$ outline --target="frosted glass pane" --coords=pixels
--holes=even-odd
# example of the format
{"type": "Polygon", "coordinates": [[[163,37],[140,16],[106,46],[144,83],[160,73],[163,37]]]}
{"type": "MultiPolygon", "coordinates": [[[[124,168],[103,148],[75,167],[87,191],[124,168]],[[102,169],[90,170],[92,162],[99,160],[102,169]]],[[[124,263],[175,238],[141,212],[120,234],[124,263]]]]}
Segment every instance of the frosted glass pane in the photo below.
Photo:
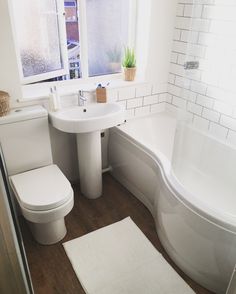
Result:
{"type": "Polygon", "coordinates": [[[126,44],[127,46],[128,36],[129,10],[129,0],[86,0],[87,19],[88,41],[88,54],[89,72],[89,76],[101,75],[106,74],[120,72],[121,70],[121,52],[126,44]]]}
{"type": "Polygon", "coordinates": [[[60,45],[58,26],[57,5],[55,0],[14,0],[14,16],[16,24],[16,30],[18,45],[19,46],[24,78],[27,77],[62,69],[63,66],[61,58],[60,45]]]}

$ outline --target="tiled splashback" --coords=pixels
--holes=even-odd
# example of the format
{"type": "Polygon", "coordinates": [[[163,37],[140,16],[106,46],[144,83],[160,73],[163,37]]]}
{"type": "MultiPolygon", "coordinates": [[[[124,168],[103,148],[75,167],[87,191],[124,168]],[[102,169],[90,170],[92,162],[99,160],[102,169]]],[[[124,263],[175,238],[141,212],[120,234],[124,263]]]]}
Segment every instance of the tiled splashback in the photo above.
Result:
{"type": "MultiPolygon", "coordinates": [[[[107,87],[107,98],[108,102],[116,102],[120,104],[125,108],[126,114],[126,120],[136,116],[140,116],[150,114],[148,113],[160,112],[165,110],[167,91],[168,84],[166,83],[159,84],[141,83],[138,82],[131,85],[123,85],[118,87],[111,86],[107,87]]],[[[62,107],[64,107],[78,104],[78,95],[70,95],[69,96],[65,96],[61,97],[62,107]]],[[[88,102],[92,102],[96,101],[95,92],[91,90],[91,94],[87,94],[88,102]]]]}
{"type": "Polygon", "coordinates": [[[120,104],[123,105],[126,110],[126,119],[131,118],[135,116],[145,115],[151,113],[157,112],[164,111],[167,92],[167,84],[158,84],[160,85],[152,84],[142,84],[134,86],[128,87],[124,87],[117,89],[108,90],[108,101],[116,101],[120,104]]]}
{"type": "Polygon", "coordinates": [[[236,145],[236,0],[179,0],[177,11],[176,21],[171,58],[168,93],[166,101],[168,108],[174,111],[181,109],[187,112],[189,118],[196,127],[209,131],[213,135],[236,145]],[[195,61],[199,61],[199,68],[194,70],[184,70],[184,64],[187,61],[195,61]]]}

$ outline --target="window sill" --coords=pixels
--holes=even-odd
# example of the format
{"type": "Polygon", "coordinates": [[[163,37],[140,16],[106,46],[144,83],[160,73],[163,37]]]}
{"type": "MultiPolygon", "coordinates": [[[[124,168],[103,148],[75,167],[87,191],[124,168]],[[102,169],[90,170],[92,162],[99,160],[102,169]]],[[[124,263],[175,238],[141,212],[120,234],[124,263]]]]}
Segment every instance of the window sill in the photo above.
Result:
{"type": "Polygon", "coordinates": [[[138,76],[134,81],[123,81],[123,74],[115,74],[115,75],[95,77],[86,80],[82,79],[64,81],[54,82],[40,83],[32,85],[23,85],[22,90],[23,94],[21,99],[18,99],[18,102],[25,102],[45,100],[49,99],[50,87],[51,87],[56,85],[60,96],[68,96],[77,94],[79,90],[91,91],[91,92],[95,91],[96,87],[100,83],[108,88],[106,89],[114,89],[138,85],[146,83],[144,79],[138,76]]]}

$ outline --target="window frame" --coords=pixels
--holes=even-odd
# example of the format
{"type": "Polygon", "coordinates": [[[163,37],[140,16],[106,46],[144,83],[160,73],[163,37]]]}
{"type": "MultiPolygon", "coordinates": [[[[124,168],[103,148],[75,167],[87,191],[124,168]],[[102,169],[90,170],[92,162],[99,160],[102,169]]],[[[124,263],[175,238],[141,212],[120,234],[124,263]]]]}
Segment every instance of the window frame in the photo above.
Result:
{"type": "Polygon", "coordinates": [[[57,7],[58,25],[59,36],[61,56],[63,68],[59,70],[55,70],[50,72],[45,73],[27,77],[24,76],[23,71],[21,59],[20,50],[17,40],[16,25],[14,18],[14,5],[15,4],[11,3],[12,14],[12,22],[14,42],[15,49],[19,75],[20,76],[21,86],[28,85],[33,83],[37,83],[42,82],[45,80],[57,77],[68,74],[69,73],[68,56],[67,48],[66,29],[65,24],[64,26],[65,20],[65,14],[64,5],[61,5],[65,2],[62,0],[55,0],[56,6],[57,7]]]}
{"type": "MultiPolygon", "coordinates": [[[[81,61],[80,59],[81,67],[81,78],[79,79],[85,80],[89,80],[92,78],[96,78],[94,77],[90,77],[89,74],[88,49],[87,18],[86,4],[86,0],[79,0],[78,3],[78,7],[79,11],[77,11],[79,22],[80,23],[79,27],[80,41],[81,39],[80,48],[81,61]]],[[[128,46],[133,47],[135,50],[136,41],[136,35],[137,13],[137,0],[129,0],[129,16],[128,39],[128,46]]],[[[115,74],[99,75],[95,76],[98,78],[103,76],[110,77],[116,75],[121,75],[121,73],[113,73],[115,74]]]]}
{"type": "MultiPolygon", "coordinates": [[[[83,84],[87,82],[92,82],[95,80],[114,79],[120,79],[123,73],[117,73],[105,75],[100,75],[92,77],[89,76],[88,59],[88,50],[87,27],[86,0],[79,0],[77,14],[79,21],[80,50],[81,77],[76,79],[58,81],[54,82],[44,82],[44,80],[61,76],[69,73],[69,68],[67,46],[65,17],[64,0],[55,0],[58,10],[58,17],[59,31],[61,50],[62,62],[64,66],[64,69],[57,70],[55,71],[28,77],[24,77],[23,72],[21,60],[20,51],[17,43],[16,34],[16,29],[14,29],[14,35],[17,59],[18,66],[22,88],[26,87],[33,86],[32,83],[40,84],[42,86],[50,84],[51,85],[55,84],[62,85],[70,83],[74,83],[83,84]]],[[[130,0],[129,5],[129,10],[130,12],[129,17],[128,40],[128,45],[135,48],[136,40],[137,9],[137,0],[130,0]]]]}

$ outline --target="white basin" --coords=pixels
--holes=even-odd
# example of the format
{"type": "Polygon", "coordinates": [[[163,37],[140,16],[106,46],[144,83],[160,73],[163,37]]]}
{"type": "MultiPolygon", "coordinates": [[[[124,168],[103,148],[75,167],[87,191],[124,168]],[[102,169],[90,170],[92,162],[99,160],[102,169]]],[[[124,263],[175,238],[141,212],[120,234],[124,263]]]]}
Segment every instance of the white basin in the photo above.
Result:
{"type": "Polygon", "coordinates": [[[95,199],[102,195],[102,171],[101,148],[101,136],[100,134],[101,130],[115,126],[124,122],[124,109],[119,105],[115,103],[105,103],[99,104],[95,103],[84,106],[76,106],[54,112],[50,112],[49,115],[51,123],[55,128],[61,131],[71,133],[76,133],[78,158],[79,162],[80,184],[81,192],[90,199],[95,199]]]}
{"type": "Polygon", "coordinates": [[[85,106],[76,106],[58,111],[49,113],[52,125],[56,128],[64,132],[75,133],[87,133],[109,128],[117,125],[124,122],[124,111],[122,107],[118,104],[114,103],[96,103],[85,106]]]}

